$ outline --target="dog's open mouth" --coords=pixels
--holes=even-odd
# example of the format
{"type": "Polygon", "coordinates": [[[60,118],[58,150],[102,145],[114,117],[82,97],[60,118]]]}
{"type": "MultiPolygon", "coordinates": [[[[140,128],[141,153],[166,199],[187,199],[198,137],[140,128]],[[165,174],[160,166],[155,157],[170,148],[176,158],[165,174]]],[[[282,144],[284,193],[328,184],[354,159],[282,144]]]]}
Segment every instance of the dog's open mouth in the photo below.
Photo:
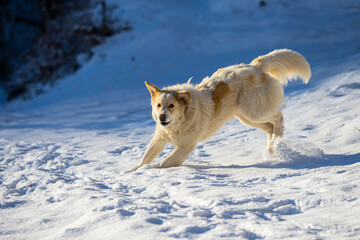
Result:
{"type": "Polygon", "coordinates": [[[167,122],[163,121],[161,121],[161,125],[166,126],[169,124],[170,124],[171,121],[167,122]]]}

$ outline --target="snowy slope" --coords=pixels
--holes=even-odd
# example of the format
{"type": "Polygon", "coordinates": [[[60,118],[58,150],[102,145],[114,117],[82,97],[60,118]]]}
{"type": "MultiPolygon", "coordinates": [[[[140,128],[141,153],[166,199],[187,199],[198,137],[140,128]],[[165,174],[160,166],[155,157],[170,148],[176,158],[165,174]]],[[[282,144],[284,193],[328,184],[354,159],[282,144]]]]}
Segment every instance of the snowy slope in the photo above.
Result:
{"type": "MultiPolygon", "coordinates": [[[[118,6],[118,15],[134,24],[134,30],[108,39],[107,43],[95,49],[94,57],[76,73],[64,79],[48,93],[26,102],[18,101],[2,107],[0,114],[0,239],[259,239],[359,239],[360,233],[360,77],[360,5],[353,1],[270,1],[262,8],[257,1],[113,1],[107,1],[118,6]],[[300,81],[285,87],[287,100],[283,107],[286,129],[284,138],[278,142],[275,158],[265,159],[261,156],[266,145],[266,138],[263,132],[244,126],[236,120],[231,121],[214,136],[197,147],[181,168],[159,169],[146,166],[133,173],[124,173],[140,161],[154,130],[148,93],[143,84],[145,80],[163,86],[185,81],[193,75],[195,83],[219,68],[233,63],[247,62],[274,49],[286,47],[298,51],[308,59],[313,71],[313,76],[308,85],[301,85],[300,81]]],[[[169,145],[154,163],[160,162],[173,148],[169,145]]]]}

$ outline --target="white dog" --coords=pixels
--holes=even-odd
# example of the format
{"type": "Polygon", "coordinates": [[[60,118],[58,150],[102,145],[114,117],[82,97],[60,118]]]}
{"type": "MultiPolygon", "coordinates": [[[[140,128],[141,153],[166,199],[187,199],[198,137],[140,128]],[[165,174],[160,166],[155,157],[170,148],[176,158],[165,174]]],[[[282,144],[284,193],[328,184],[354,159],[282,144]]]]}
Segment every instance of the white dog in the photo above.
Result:
{"type": "Polygon", "coordinates": [[[146,82],[145,83],[151,95],[152,116],[156,123],[155,133],[140,163],[130,171],[134,171],[144,165],[151,163],[163,149],[167,143],[172,143],[174,147],[173,151],[160,163],[159,167],[173,167],[182,165],[186,158],[196,147],[198,143],[210,137],[227,122],[235,117],[245,124],[265,131],[268,137],[267,151],[272,152],[274,140],[282,136],[284,129],[283,118],[280,108],[284,100],[283,85],[287,84],[289,79],[300,77],[304,83],[308,82],[311,76],[310,66],[303,56],[296,52],[285,49],[274,51],[266,55],[258,57],[249,64],[240,64],[219,69],[210,77],[206,77],[199,85],[193,86],[190,82],[160,89],[154,85],[146,82]]]}

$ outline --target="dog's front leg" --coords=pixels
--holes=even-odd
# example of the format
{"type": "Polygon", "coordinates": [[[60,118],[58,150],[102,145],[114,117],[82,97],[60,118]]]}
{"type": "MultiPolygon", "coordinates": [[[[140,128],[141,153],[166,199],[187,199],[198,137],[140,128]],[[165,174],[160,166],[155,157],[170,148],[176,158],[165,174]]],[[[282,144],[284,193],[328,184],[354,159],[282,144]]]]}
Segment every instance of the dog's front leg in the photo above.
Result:
{"type": "Polygon", "coordinates": [[[156,157],[158,155],[159,155],[164,148],[167,142],[166,140],[155,135],[148,146],[146,151],[141,160],[139,164],[129,171],[128,172],[136,171],[139,168],[146,164],[148,164],[152,162],[156,157]]]}
{"type": "Polygon", "coordinates": [[[173,150],[167,158],[161,162],[160,167],[163,168],[174,167],[182,165],[185,160],[190,153],[195,150],[196,144],[188,144],[190,145],[175,146],[174,150],[173,150]]]}

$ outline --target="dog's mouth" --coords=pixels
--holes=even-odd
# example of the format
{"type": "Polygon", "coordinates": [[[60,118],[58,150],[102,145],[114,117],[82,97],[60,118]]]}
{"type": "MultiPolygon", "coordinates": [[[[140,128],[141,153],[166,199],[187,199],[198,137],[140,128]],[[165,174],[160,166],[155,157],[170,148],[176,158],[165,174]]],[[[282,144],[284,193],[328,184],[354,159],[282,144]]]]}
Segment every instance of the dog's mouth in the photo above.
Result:
{"type": "Polygon", "coordinates": [[[163,121],[159,122],[162,124],[160,125],[166,126],[171,123],[171,121],[167,122],[163,121]]]}

